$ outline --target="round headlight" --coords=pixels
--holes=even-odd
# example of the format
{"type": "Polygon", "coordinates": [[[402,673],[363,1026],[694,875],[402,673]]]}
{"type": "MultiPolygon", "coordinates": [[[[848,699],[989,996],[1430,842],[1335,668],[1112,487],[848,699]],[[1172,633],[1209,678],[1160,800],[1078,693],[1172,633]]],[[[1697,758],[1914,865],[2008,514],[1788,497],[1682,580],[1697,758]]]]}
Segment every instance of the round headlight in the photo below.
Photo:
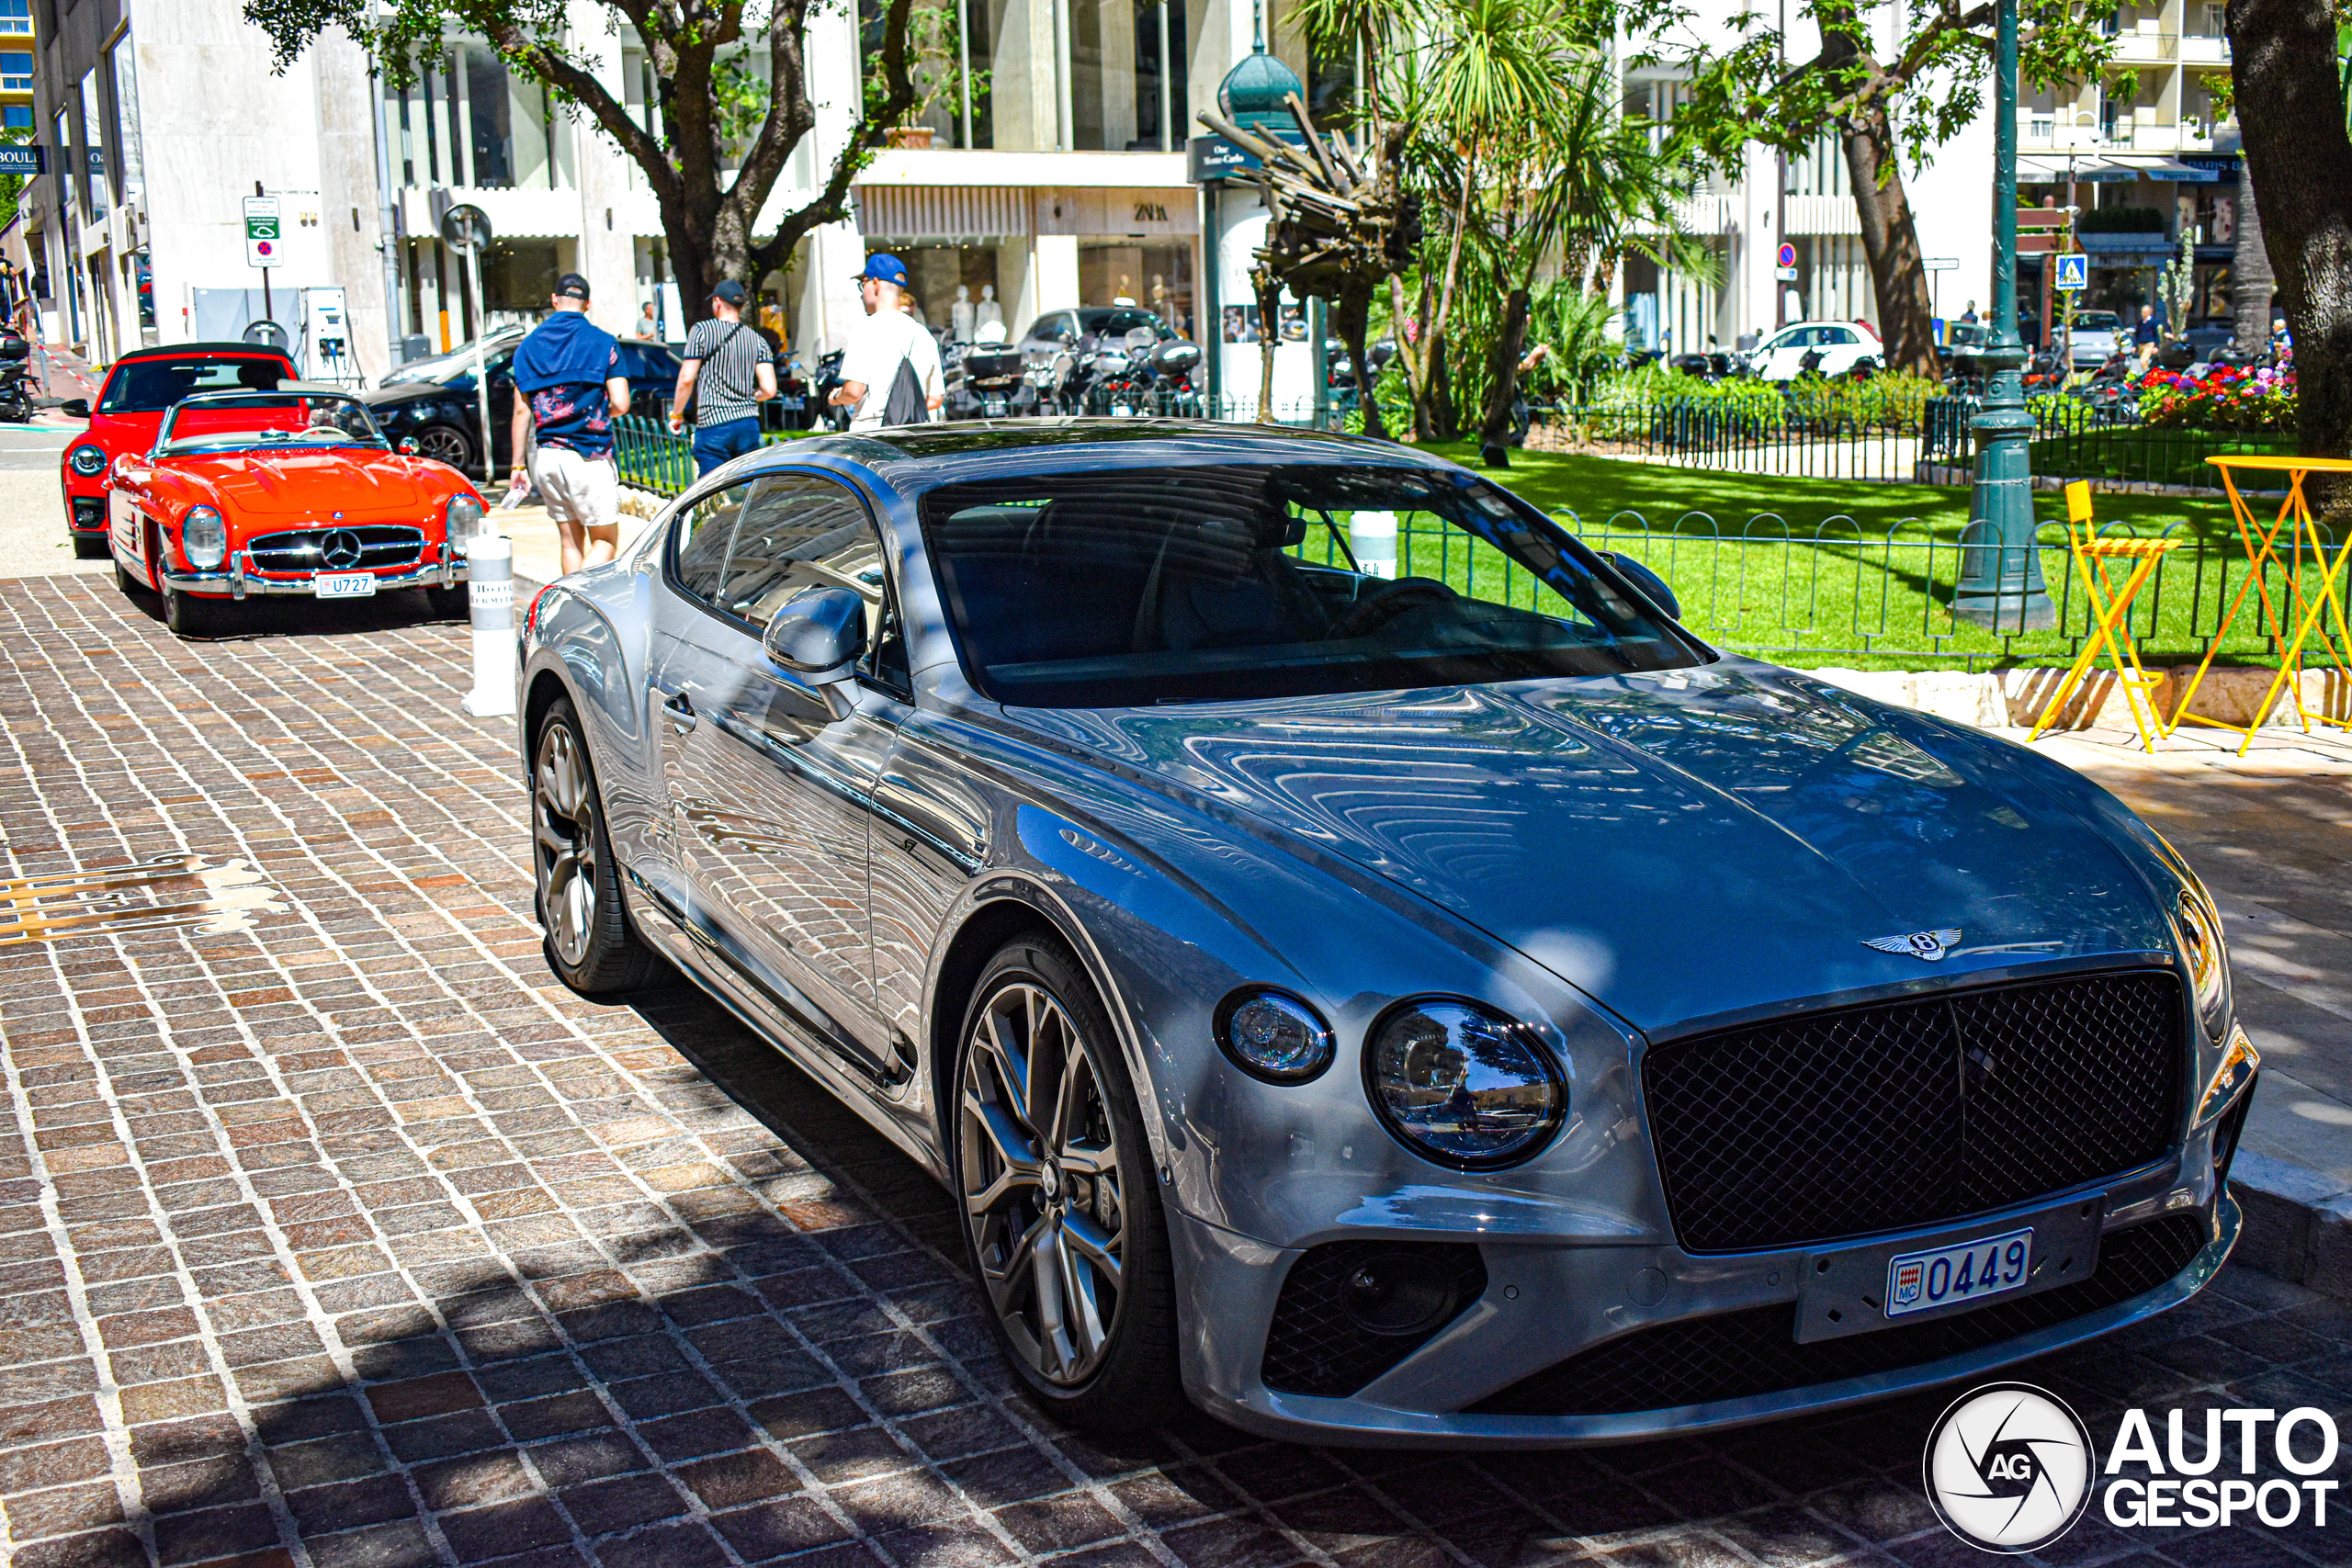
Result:
{"type": "Polygon", "coordinates": [[[221,517],[213,508],[198,505],[191,508],[183,519],[181,533],[183,549],[191,566],[199,570],[208,570],[218,567],[225,558],[227,550],[226,532],[221,517]]]}
{"type": "Polygon", "coordinates": [[[447,505],[445,515],[447,539],[453,543],[471,538],[479,529],[485,513],[484,504],[470,492],[461,492],[451,497],[447,505]]]}
{"type": "Polygon", "coordinates": [[[1306,1004],[1278,992],[1257,990],[1235,993],[1221,1008],[1218,1038],[1227,1055],[1245,1072],[1269,1082],[1289,1085],[1306,1082],[1322,1074],[1335,1057],[1332,1033],[1306,1004]]]}
{"type": "Polygon", "coordinates": [[[86,444],[75,447],[69,456],[68,462],[74,472],[84,477],[95,477],[103,472],[107,464],[107,456],[100,446],[86,444]]]}
{"type": "Polygon", "coordinates": [[[2177,927],[2183,956],[2188,962],[2199,1012],[2210,1035],[2219,1038],[2227,1022],[2229,994],[2226,950],[2215,911],[2195,892],[2184,887],[2177,896],[2177,927]]]}
{"type": "Polygon", "coordinates": [[[1466,1168],[1494,1168],[1530,1157],[1550,1139],[1566,1113],[1567,1091],[1553,1059],[1528,1028],[1465,1002],[1432,998],[1407,1005],[1391,1012],[1376,1028],[1365,1057],[1366,1089],[1374,1106],[1392,1131],[1418,1153],[1439,1162],[1466,1168]]]}

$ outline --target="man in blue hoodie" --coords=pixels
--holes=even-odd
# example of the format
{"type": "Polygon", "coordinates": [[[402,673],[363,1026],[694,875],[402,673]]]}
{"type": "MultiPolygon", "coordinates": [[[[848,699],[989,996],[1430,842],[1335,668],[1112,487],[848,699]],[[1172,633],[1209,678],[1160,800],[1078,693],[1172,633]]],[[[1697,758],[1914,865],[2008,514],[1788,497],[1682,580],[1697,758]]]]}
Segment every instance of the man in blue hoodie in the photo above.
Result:
{"type": "Polygon", "coordinates": [[[618,545],[618,488],[611,420],[629,411],[629,383],[620,372],[616,339],[588,319],[589,285],[579,274],[560,276],[550,301],[553,313],[522,341],[515,354],[512,484],[536,490],[559,529],[562,571],[568,573],[613,559],[618,545]]]}

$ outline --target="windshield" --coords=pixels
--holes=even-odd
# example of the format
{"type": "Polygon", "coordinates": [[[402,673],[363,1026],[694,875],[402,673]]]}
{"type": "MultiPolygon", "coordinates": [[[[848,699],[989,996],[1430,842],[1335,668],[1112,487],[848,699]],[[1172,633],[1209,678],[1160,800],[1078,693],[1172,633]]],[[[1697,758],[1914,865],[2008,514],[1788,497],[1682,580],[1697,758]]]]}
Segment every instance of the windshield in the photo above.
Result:
{"type": "Polygon", "coordinates": [[[306,389],[300,393],[220,394],[198,398],[175,407],[164,421],[157,436],[156,455],[220,454],[265,449],[350,447],[388,448],[365,405],[348,395],[306,389]]]}
{"type": "Polygon", "coordinates": [[[209,391],[273,389],[292,374],[287,361],[273,357],[226,357],[216,355],[131,360],[119,365],[107,381],[97,410],[102,413],[162,412],[188,396],[209,391]]]}
{"type": "Polygon", "coordinates": [[[1174,334],[1166,322],[1152,312],[1138,307],[1094,310],[1084,312],[1081,319],[1084,332],[1099,336],[1121,338],[1137,327],[1152,331],[1156,337],[1164,339],[1174,334]]]}
{"type": "MultiPolygon", "coordinates": [[[[474,361],[474,346],[470,341],[443,355],[411,362],[385,375],[380,384],[384,386],[427,383],[447,387],[462,385],[470,388],[474,361]]],[[[521,333],[498,333],[482,341],[481,350],[486,367],[495,372],[503,368],[502,361],[518,343],[521,333]]]]}
{"type": "Polygon", "coordinates": [[[2120,327],[2119,318],[2111,311],[2077,311],[2073,323],[2075,332],[2113,332],[2120,327]]]}
{"type": "Polygon", "coordinates": [[[925,536],[968,675],[982,693],[1007,705],[1052,707],[1148,705],[1687,668],[1709,656],[1638,603],[1590,552],[1511,497],[1469,475],[1336,467],[1240,465],[1053,474],[938,487],[921,498],[925,536]],[[1393,579],[1383,542],[1393,537],[1393,579]]]}

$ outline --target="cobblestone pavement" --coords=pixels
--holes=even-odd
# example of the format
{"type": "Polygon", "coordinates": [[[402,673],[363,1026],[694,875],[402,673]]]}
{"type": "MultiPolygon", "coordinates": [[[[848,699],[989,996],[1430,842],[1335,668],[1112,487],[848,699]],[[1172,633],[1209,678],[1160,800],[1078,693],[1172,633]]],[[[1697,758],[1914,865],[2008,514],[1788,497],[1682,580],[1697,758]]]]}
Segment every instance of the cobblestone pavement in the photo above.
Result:
{"type": "MultiPolygon", "coordinates": [[[[104,582],[62,578],[0,582],[0,832],[16,878],[187,855],[257,866],[277,896],[244,931],[156,925],[187,916],[137,898],[77,906],[112,932],[0,948],[7,1118],[0,1160],[0,1555],[18,1568],[145,1562],[389,1565],[447,1561],[662,1568],[792,1557],[809,1564],[1359,1565],[1509,1568],[1586,1557],[1623,1564],[1977,1562],[1931,1519],[1917,1486],[1922,1437],[1939,1399],[1917,1400],[1706,1440],[1504,1458],[1309,1450],[1258,1441],[1203,1420],[1114,1447],[1055,1429],[1012,1391],[958,1269],[945,1198],[912,1167],[690,990],[594,1007],[551,982],[530,916],[521,793],[503,726],[461,719],[465,634],[385,602],[333,620],[288,611],[256,638],[183,646],[104,582]]],[[[2160,1324],[2033,1370],[2106,1432],[2123,1403],[2346,1406],[2352,1392],[2352,1314],[2307,1293],[2240,1271],[2160,1324]]],[[[2245,1563],[2352,1558],[2329,1531],[2124,1535],[2090,1517],[2051,1553],[2055,1562],[2245,1563]]]]}

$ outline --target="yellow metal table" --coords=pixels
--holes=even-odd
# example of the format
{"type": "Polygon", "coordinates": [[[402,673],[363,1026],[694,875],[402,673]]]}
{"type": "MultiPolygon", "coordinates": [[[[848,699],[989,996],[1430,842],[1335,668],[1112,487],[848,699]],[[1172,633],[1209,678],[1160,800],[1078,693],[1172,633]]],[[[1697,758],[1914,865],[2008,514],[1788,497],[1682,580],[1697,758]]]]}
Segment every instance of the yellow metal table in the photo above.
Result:
{"type": "Polygon", "coordinates": [[[2301,699],[2302,650],[2315,629],[2331,662],[2346,682],[2352,682],[2352,669],[2345,662],[2352,642],[2336,581],[2352,556],[2352,530],[2332,556],[2303,490],[2310,474],[2352,474],[2352,460],[2295,456],[2211,456],[2205,460],[2219,468],[2250,567],[2165,729],[2167,736],[2188,722],[2242,734],[2241,757],[2277,701],[2282,684],[2290,692],[2305,734],[2313,721],[2352,728],[2352,722],[2309,711],[2301,699]],[[2189,705],[2207,675],[2223,638],[2251,590],[2259,599],[2262,627],[2279,648],[2279,671],[2244,726],[2190,713],[2189,705]],[[2240,474],[2285,474],[2289,484],[2277,516],[2265,527],[2239,489],[2240,474]],[[2274,565],[2283,573],[2283,604],[2274,600],[2265,571],[2274,565]],[[2333,608],[2335,635],[2331,637],[2323,615],[2333,608]],[[2316,588],[2306,591],[2310,577],[2316,575],[2316,588]],[[2280,554],[2280,535],[2286,536],[2285,555],[2280,554]]]}
{"type": "Polygon", "coordinates": [[[2154,679],[2141,666],[2127,622],[2132,603],[2165,554],[2180,546],[2179,540],[2098,536],[2093,517],[2090,489],[2086,482],[2075,481],[2066,486],[2070,553],[2096,626],[2028,739],[2035,739],[2062,716],[2066,703],[2095,665],[2103,648],[2108,653],[2145,750],[2152,751],[2154,734],[2164,730],[2153,701],[2154,679]],[[2110,561],[2133,563],[2120,586],[2109,575],[2110,561]]]}

